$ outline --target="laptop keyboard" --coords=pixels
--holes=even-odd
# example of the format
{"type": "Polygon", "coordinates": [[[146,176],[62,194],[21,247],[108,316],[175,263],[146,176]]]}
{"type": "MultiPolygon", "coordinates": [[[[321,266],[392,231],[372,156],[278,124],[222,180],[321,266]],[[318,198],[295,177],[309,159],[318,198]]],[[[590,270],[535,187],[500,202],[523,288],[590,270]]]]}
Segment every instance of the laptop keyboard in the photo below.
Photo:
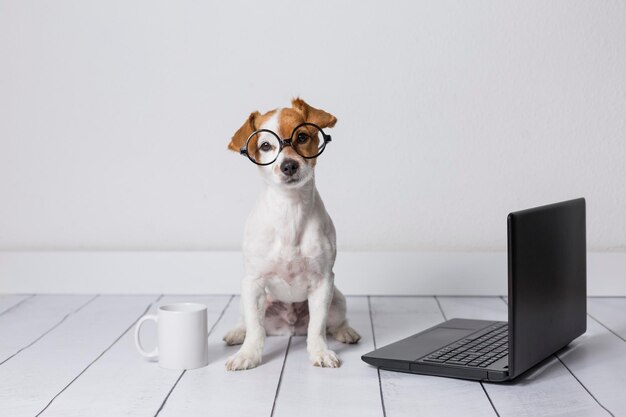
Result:
{"type": "Polygon", "coordinates": [[[428,355],[419,361],[440,364],[455,365],[484,368],[490,365],[508,354],[508,323],[497,323],[489,328],[487,333],[475,339],[465,338],[428,355]]]}

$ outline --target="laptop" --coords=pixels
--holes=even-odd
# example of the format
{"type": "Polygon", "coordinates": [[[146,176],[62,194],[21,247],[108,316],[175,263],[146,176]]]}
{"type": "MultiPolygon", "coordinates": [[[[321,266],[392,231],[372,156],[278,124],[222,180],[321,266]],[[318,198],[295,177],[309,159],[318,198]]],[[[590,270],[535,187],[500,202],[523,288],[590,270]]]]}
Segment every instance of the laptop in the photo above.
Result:
{"type": "Polygon", "coordinates": [[[419,374],[498,382],[512,380],[565,346],[586,331],[586,236],[585,199],[572,200],[510,213],[507,220],[508,244],[508,322],[463,319],[455,318],[399,341],[375,350],[362,356],[362,361],[383,369],[419,374]]]}

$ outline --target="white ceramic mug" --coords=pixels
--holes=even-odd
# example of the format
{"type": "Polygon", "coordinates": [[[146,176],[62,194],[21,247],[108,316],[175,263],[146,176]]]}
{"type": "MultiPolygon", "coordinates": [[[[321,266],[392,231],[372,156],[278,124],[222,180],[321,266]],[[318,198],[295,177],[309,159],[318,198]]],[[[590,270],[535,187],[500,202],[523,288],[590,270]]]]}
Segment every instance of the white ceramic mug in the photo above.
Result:
{"type": "Polygon", "coordinates": [[[158,358],[159,366],[169,369],[193,369],[208,365],[207,307],[203,304],[191,303],[176,303],[158,307],[158,315],[146,315],[139,320],[135,328],[135,343],[140,355],[150,359],[158,358]],[[148,320],[152,320],[157,324],[158,346],[150,353],[144,350],[140,340],[140,329],[143,323],[148,320]]]}

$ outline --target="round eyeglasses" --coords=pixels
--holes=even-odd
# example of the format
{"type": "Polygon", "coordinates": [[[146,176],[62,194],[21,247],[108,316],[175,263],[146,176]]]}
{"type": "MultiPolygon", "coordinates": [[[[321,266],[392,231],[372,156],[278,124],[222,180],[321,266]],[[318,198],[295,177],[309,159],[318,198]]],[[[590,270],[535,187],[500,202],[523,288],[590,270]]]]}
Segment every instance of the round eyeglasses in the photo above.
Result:
{"type": "Polygon", "coordinates": [[[327,134],[317,125],[310,123],[304,123],[297,126],[293,131],[290,138],[286,139],[282,139],[273,131],[266,129],[255,130],[248,138],[245,145],[240,151],[241,154],[246,156],[254,163],[262,166],[272,164],[278,157],[281,151],[287,146],[291,146],[297,154],[306,159],[310,159],[318,157],[324,150],[328,142],[331,142],[331,136],[327,134]]]}

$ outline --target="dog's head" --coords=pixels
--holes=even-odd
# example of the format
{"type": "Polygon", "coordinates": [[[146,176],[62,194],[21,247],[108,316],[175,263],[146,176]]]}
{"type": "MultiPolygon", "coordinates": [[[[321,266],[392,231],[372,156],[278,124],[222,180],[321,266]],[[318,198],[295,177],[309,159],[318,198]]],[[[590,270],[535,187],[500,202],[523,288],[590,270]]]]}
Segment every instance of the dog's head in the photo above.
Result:
{"type": "Polygon", "coordinates": [[[292,101],[292,106],[288,108],[275,109],[264,114],[253,112],[233,136],[228,146],[229,149],[238,152],[245,148],[250,159],[256,161],[265,180],[272,184],[288,187],[298,187],[308,182],[313,176],[316,158],[310,156],[316,154],[325,143],[321,133],[315,128],[332,128],[337,120],[333,115],[309,105],[303,100],[297,98],[292,101]],[[291,139],[291,145],[284,146],[281,152],[276,156],[281,144],[277,140],[291,139]],[[254,132],[258,133],[251,137],[254,132]]]}

